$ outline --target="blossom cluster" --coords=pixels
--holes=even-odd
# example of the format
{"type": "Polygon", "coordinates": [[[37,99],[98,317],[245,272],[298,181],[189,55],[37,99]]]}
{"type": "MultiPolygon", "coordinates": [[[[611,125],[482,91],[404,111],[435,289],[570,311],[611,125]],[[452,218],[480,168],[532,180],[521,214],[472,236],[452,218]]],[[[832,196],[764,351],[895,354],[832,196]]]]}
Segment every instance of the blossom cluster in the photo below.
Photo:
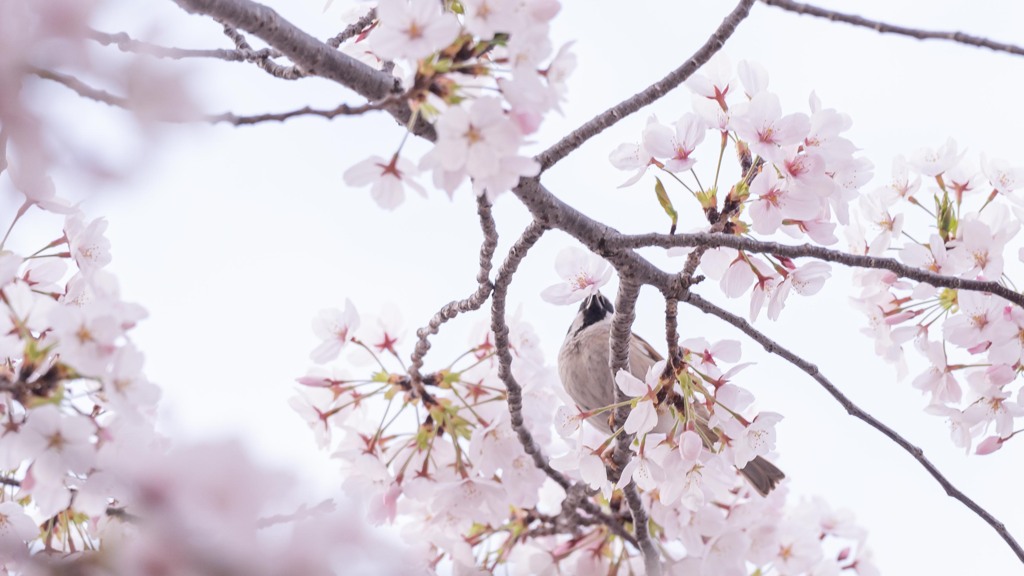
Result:
{"type": "MultiPolygon", "coordinates": [[[[368,518],[373,524],[398,523],[412,546],[422,549],[422,565],[436,567],[442,560],[462,569],[493,567],[505,562],[520,540],[529,541],[531,532],[549,530],[559,507],[541,501],[544,493],[558,490],[527,454],[512,427],[505,388],[498,376],[492,334],[481,326],[471,340],[473,344],[446,367],[415,379],[400,357],[404,335],[396,315],[388,313],[365,323],[349,301],[345,310],[326,309],[313,322],[314,331],[323,341],[310,355],[318,365],[298,381],[303,385],[291,404],[313,429],[318,444],[339,460],[346,479],[344,487],[369,501],[368,518]],[[352,366],[365,365],[368,359],[374,365],[361,376],[346,376],[352,366]]],[[[523,417],[538,443],[546,446],[551,442],[554,378],[529,324],[514,319],[510,335],[515,353],[513,376],[523,383],[523,417]]]]}
{"type": "Polygon", "coordinates": [[[558,0],[468,0],[457,3],[440,3],[433,0],[384,0],[378,3],[376,27],[359,42],[342,48],[379,67],[388,62],[408,90],[405,95],[416,116],[431,121],[437,136],[434,146],[416,164],[401,156],[401,146],[389,159],[374,155],[352,166],[343,176],[348,186],[371,186],[371,195],[380,206],[392,210],[404,200],[406,186],[424,195],[424,189],[413,179],[419,170],[431,172],[434,186],[451,194],[469,178],[475,193],[493,198],[515,186],[520,177],[538,175],[539,163],[520,153],[526,137],[536,131],[547,113],[558,110],[565,93],[565,80],[576,64],[566,45],[555,54],[549,35],[549,23],[559,10],[558,0]]]}
{"type": "MultiPolygon", "coordinates": [[[[924,359],[928,366],[914,377],[913,386],[928,396],[928,412],[947,418],[954,444],[969,451],[973,446],[982,455],[996,450],[1015,434],[1016,423],[1024,414],[1020,373],[1024,351],[1024,309],[992,293],[937,287],[900,278],[886,270],[867,270],[856,273],[856,305],[870,320],[864,332],[875,339],[876,353],[897,365],[901,377],[907,373],[906,351],[911,350],[924,359]]],[[[1008,244],[1020,231],[1022,215],[1018,189],[1024,186],[1024,169],[983,155],[975,165],[952,139],[937,148],[922,148],[911,156],[894,159],[891,180],[860,200],[860,212],[848,234],[852,252],[875,256],[894,254],[903,264],[948,277],[995,282],[1016,292],[1010,275],[1016,259],[1006,254],[1008,244]]]]}
{"type": "MultiPolygon", "coordinates": [[[[739,235],[768,237],[780,231],[790,237],[829,246],[837,242],[836,227],[849,222],[849,204],[872,175],[872,163],[855,155],[856,147],[842,135],[852,124],[847,116],[824,106],[813,93],[809,100],[809,113],[797,112],[784,114],[778,96],[768,90],[768,73],[758,64],[742,60],[734,70],[728,58],[719,53],[686,82],[692,93],[692,110],[668,126],[651,116],[643,130],[641,141],[621,144],[610,153],[610,162],[617,168],[634,172],[621,186],[634,185],[652,168],[686,188],[698,202],[709,224],[699,230],[739,235]],[[730,145],[734,146],[740,169],[738,179],[724,196],[719,190],[725,152],[730,145]],[[710,145],[717,145],[717,163],[703,179],[697,175],[698,148],[711,132],[710,145]]],[[[777,319],[789,294],[814,295],[830,275],[828,264],[814,262],[799,266],[787,259],[769,255],[758,255],[730,248],[714,248],[702,253],[701,268],[707,277],[718,282],[726,296],[734,299],[750,292],[750,318],[756,319],[767,302],[769,319],[777,319]]],[[[676,211],[658,179],[659,199],[672,215],[676,211]]]]}
{"type": "MultiPolygon", "coordinates": [[[[672,382],[663,381],[665,362],[655,365],[644,382],[622,371],[616,381],[633,405],[628,421],[610,436],[582,423],[595,414],[579,412],[563,392],[529,325],[514,317],[511,322],[512,375],[521,386],[524,427],[545,454],[557,454],[547,464],[577,484],[567,492],[526,452],[510,417],[508,392],[497,372],[493,335],[481,328],[468,349],[438,371],[420,375],[402,361],[403,331],[392,313],[366,322],[348,300],[344,309],[324,309],[312,322],[320,343],[309,356],[318,365],[298,381],[302,386],[291,404],[310,426],[320,447],[339,460],[346,476],[345,488],[361,494],[370,504],[367,517],[373,523],[397,523],[413,545],[427,543],[422,562],[432,569],[448,562],[458,574],[507,565],[519,574],[607,573],[644,564],[637,549],[583,511],[572,490],[589,490],[591,503],[612,518],[628,517],[621,490],[633,479],[652,517],[651,528],[666,550],[665,566],[695,574],[747,574],[756,566],[765,574],[834,573],[847,569],[866,576],[875,573],[862,531],[818,500],[787,509],[784,487],[763,498],[737,472],[774,449],[774,426],[782,417],[769,411],[749,416],[753,395],[731,381],[743,368],[737,341],[684,340],[682,363],[672,382]],[[621,433],[636,434],[627,466],[617,473],[612,463],[613,441],[621,433]]],[[[546,300],[567,304],[597,291],[611,276],[606,262],[571,248],[558,256],[557,269],[566,282],[544,291],[546,300]]]]}

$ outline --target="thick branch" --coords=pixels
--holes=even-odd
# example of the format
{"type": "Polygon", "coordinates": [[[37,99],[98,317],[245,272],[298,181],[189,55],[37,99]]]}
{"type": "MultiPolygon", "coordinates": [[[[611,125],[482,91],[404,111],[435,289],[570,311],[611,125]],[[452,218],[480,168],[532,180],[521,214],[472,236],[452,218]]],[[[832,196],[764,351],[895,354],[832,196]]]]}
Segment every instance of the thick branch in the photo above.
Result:
{"type": "Polygon", "coordinates": [[[792,245],[761,241],[734,235],[698,233],[669,235],[652,233],[639,235],[618,235],[607,238],[604,244],[607,248],[672,247],[685,246],[708,247],[721,246],[743,250],[748,252],[773,254],[790,258],[808,257],[858,268],[888,270],[899,276],[939,287],[992,293],[1020,306],[1024,306],[1024,295],[995,282],[981,281],[943,275],[905,265],[894,259],[852,254],[808,244],[792,245]]]}
{"type": "MultiPolygon", "coordinates": [[[[639,293],[639,286],[628,277],[620,277],[620,281],[609,339],[610,355],[610,370],[613,378],[621,370],[630,371],[629,356],[632,333],[631,329],[635,316],[635,303],[639,293]]],[[[623,490],[624,496],[632,515],[635,537],[644,557],[646,576],[657,576],[661,574],[660,554],[651,539],[648,528],[648,515],[641,499],[635,482],[631,479],[623,490]]],[[[630,447],[636,437],[632,434],[627,434],[623,431],[618,435],[612,457],[616,469],[614,480],[618,480],[631,455],[630,447]]],[[[612,428],[619,429],[629,416],[630,408],[625,402],[628,398],[619,387],[615,386],[615,403],[623,403],[614,410],[612,428]]]]}
{"type": "Polygon", "coordinates": [[[738,25],[748,14],[755,0],[741,0],[734,10],[729,14],[701,47],[684,64],[642,91],[603,112],[574,130],[536,157],[541,166],[541,171],[546,170],[591,138],[619,121],[656,101],[681,84],[721,49],[725,42],[733,33],[738,25]]]}
{"type": "Polygon", "coordinates": [[[819,371],[816,366],[784,347],[755,328],[746,320],[723,309],[693,293],[688,293],[680,299],[707,313],[713,315],[734,326],[764,347],[767,352],[780,356],[810,376],[841,404],[849,414],[865,422],[898,445],[915,458],[942,487],[947,495],[959,501],[990,525],[1004,540],[1023,563],[1024,561],[1024,550],[1007,530],[1004,524],[957,488],[925,457],[923,451],[891,428],[868,413],[855,404],[824,376],[819,371]]]}
{"type": "MultiPolygon", "coordinates": [[[[391,94],[399,94],[403,91],[397,79],[389,74],[372,68],[320,41],[297,27],[270,8],[248,0],[174,0],[186,11],[210,16],[233,27],[248,31],[279,51],[305,73],[320,76],[346,86],[371,101],[381,100],[391,94]]],[[[403,101],[387,106],[387,111],[404,125],[408,125],[413,113],[407,103],[403,101]]],[[[410,131],[432,142],[436,137],[436,133],[430,124],[419,118],[410,131]]]]}
{"type": "Polygon", "coordinates": [[[885,33],[907,36],[921,40],[932,39],[943,40],[1018,55],[1024,55],[1024,48],[1016,45],[992,41],[985,38],[954,31],[930,31],[889,24],[882,22],[868,19],[858,16],[825,9],[811,5],[794,2],[790,0],[760,0],[764,4],[800,14],[804,14],[853,25],[872,29],[880,33],[885,33]]]}

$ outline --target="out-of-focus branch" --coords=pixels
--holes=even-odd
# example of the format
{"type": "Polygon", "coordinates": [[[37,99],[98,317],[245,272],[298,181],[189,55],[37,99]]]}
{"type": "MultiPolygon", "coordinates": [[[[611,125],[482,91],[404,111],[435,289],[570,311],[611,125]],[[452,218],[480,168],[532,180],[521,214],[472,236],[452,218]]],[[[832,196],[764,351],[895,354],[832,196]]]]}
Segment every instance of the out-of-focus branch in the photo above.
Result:
{"type": "MultiPolygon", "coordinates": [[[[209,122],[214,124],[223,122],[238,126],[269,122],[281,122],[304,115],[318,116],[329,119],[347,115],[357,115],[376,110],[382,110],[402,100],[400,95],[390,95],[379,101],[353,106],[342,104],[332,109],[315,109],[308,106],[299,109],[277,113],[268,113],[253,115],[237,115],[231,112],[194,116],[171,116],[157,120],[173,123],[181,123],[193,121],[209,122]]],[[[131,100],[93,87],[73,76],[48,70],[33,68],[31,72],[41,78],[60,83],[83,97],[127,110],[132,110],[131,100]]]]}
{"type": "Polygon", "coordinates": [[[127,109],[131,108],[130,102],[127,98],[110,93],[93,87],[73,76],[49,70],[33,67],[28,70],[39,77],[44,79],[53,81],[63,85],[83,97],[117,107],[127,109]]]}
{"type": "Polygon", "coordinates": [[[493,257],[498,241],[498,235],[490,204],[485,195],[477,196],[478,214],[484,238],[480,249],[478,274],[476,278],[478,285],[474,293],[464,299],[450,302],[443,307],[432,317],[427,326],[418,329],[416,333],[418,339],[410,360],[409,373],[412,385],[418,392],[422,386],[422,378],[420,370],[423,366],[425,357],[431,346],[428,338],[438,332],[441,325],[462,313],[479,309],[486,301],[494,288],[490,280],[493,257]]]}
{"type": "Polygon", "coordinates": [[[701,47],[684,64],[642,91],[619,103],[593,118],[571,132],[546,150],[535,157],[540,164],[542,172],[549,168],[588,140],[626,117],[659,99],[682,83],[721,49],[725,42],[733,33],[738,25],[748,14],[755,0],[741,0],[736,7],[701,47]]]}
{"type": "Polygon", "coordinates": [[[255,61],[261,58],[271,58],[280,55],[277,51],[267,48],[257,50],[205,49],[192,49],[169,47],[135,39],[124,32],[108,33],[92,29],[87,32],[89,38],[105,46],[113,45],[123,52],[132,53],[167,59],[210,58],[234,62],[240,62],[255,61]]]}
{"type": "Polygon", "coordinates": [[[605,246],[610,248],[669,247],[692,246],[704,248],[718,246],[733,248],[755,253],[766,253],[792,258],[808,257],[858,268],[888,270],[899,276],[939,287],[992,293],[1020,306],[1024,306],[1024,295],[995,282],[981,281],[943,275],[905,265],[894,259],[852,254],[808,244],[792,245],[761,241],[734,235],[701,233],[668,235],[653,233],[638,235],[618,235],[605,241],[605,246]]]}
{"type": "Polygon", "coordinates": [[[872,29],[880,33],[902,35],[921,40],[933,39],[942,40],[1018,55],[1024,55],[1024,47],[1011,44],[993,41],[985,38],[954,31],[931,31],[894,25],[853,15],[825,9],[816,6],[794,2],[790,0],[759,0],[764,4],[802,15],[809,15],[835,21],[872,29]]]}
{"type": "MultiPolygon", "coordinates": [[[[313,37],[282,17],[273,9],[248,0],[173,0],[187,12],[206,15],[237,29],[245,30],[255,35],[286,57],[307,75],[316,75],[346,86],[370,101],[379,101],[392,94],[400,94],[402,89],[398,80],[392,75],[372,68],[343,53],[313,37]]],[[[407,126],[412,116],[412,111],[407,102],[402,101],[390,105],[385,109],[400,123],[407,126]]],[[[411,128],[412,133],[431,141],[436,140],[436,133],[432,125],[418,118],[411,128]]]]}
{"type": "Polygon", "coordinates": [[[269,122],[282,122],[300,116],[317,116],[330,119],[340,116],[358,115],[377,110],[382,110],[400,100],[401,96],[388,96],[381,100],[356,106],[342,104],[332,109],[315,109],[308,106],[294,110],[283,112],[240,116],[230,112],[201,116],[202,120],[214,124],[222,122],[238,126],[269,122]]]}
{"type": "Polygon", "coordinates": [[[962,503],[987,523],[1003,538],[1020,560],[1024,563],[1024,550],[1006,529],[1004,524],[952,484],[924,455],[923,450],[913,444],[894,430],[871,415],[855,404],[821,373],[816,366],[778,343],[755,328],[746,320],[719,307],[694,293],[687,293],[681,299],[687,303],[732,325],[763,346],[766,351],[781,357],[809,375],[844,407],[847,413],[863,421],[887,437],[915,458],[942,487],[946,494],[962,503]]]}

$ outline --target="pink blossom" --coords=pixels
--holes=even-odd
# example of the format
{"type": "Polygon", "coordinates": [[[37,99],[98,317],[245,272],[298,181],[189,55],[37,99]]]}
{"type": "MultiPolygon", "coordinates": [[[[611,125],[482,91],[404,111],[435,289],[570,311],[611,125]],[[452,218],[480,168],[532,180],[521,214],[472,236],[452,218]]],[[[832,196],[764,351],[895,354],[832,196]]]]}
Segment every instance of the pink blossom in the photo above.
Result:
{"type": "Polygon", "coordinates": [[[761,65],[755,62],[745,60],[741,60],[738,64],[737,71],[739,77],[744,87],[744,92],[748,98],[752,98],[767,89],[768,81],[769,80],[767,70],[761,65]]]}
{"type": "Polygon", "coordinates": [[[743,436],[735,438],[732,446],[734,465],[738,468],[742,468],[757,456],[764,456],[775,449],[775,442],[776,436],[775,425],[783,419],[782,415],[772,412],[761,412],[745,430],[743,436]]]}
{"type": "Polygon", "coordinates": [[[6,558],[12,559],[20,555],[27,555],[27,543],[37,537],[39,533],[39,529],[36,524],[25,512],[21,505],[12,501],[0,502],[0,554],[6,558]]]}
{"type": "Polygon", "coordinates": [[[539,171],[539,165],[534,160],[518,155],[518,149],[522,140],[522,135],[516,123],[506,115],[498,98],[484,97],[472,100],[468,110],[460,106],[451,106],[437,120],[438,139],[433,150],[424,156],[421,165],[435,169],[435,183],[442,176],[444,187],[450,194],[466,175],[473,179],[474,192],[478,195],[486,194],[491,199],[515,185],[520,177],[536,175],[539,171]]]}
{"type": "Polygon", "coordinates": [[[920,148],[912,155],[909,161],[913,167],[925,176],[934,177],[939,175],[953,167],[959,160],[956,143],[952,138],[949,138],[946,143],[937,148],[920,148]]]}
{"type": "Polygon", "coordinates": [[[981,163],[982,171],[987,178],[992,187],[998,192],[1004,194],[1008,194],[1020,188],[1024,183],[1024,168],[1017,166],[1011,166],[1005,160],[997,159],[990,159],[982,153],[981,158],[981,163]]]}
{"type": "Polygon", "coordinates": [[[760,172],[754,179],[750,187],[750,192],[758,197],[750,203],[750,214],[754,231],[763,234],[773,234],[785,219],[802,220],[812,220],[820,211],[821,203],[817,198],[787,185],[787,181],[779,178],[775,170],[770,168],[760,172]]]}
{"type": "Polygon", "coordinates": [[[426,190],[409,176],[415,172],[415,166],[409,161],[396,155],[389,161],[379,156],[371,156],[349,168],[343,175],[344,182],[350,186],[360,187],[370,185],[371,196],[381,208],[392,210],[404,201],[406,185],[426,198],[426,190]]]}
{"type": "Polygon", "coordinates": [[[725,101],[730,89],[730,84],[732,80],[732,67],[728,57],[723,52],[717,52],[711,59],[685,81],[685,85],[696,94],[705,98],[718,101],[721,108],[726,108],[725,101]]]}
{"type": "Polygon", "coordinates": [[[314,334],[323,341],[310,354],[311,359],[319,365],[336,359],[342,348],[349,341],[349,334],[357,329],[360,321],[358,313],[350,300],[346,298],[346,307],[344,312],[337,309],[322,309],[312,324],[314,334]]]}
{"type": "Polygon", "coordinates": [[[976,454],[981,455],[987,455],[999,450],[1002,446],[1004,442],[1004,439],[998,436],[991,436],[986,438],[981,442],[978,445],[976,449],[976,454]]]}
{"type": "Polygon", "coordinates": [[[783,148],[802,142],[810,131],[810,120],[806,115],[799,113],[782,116],[781,106],[777,96],[768,92],[761,92],[751,100],[742,115],[734,116],[732,124],[738,136],[747,142],[753,152],[771,162],[782,163],[785,154],[783,148]]]}
{"type": "Polygon", "coordinates": [[[699,117],[691,113],[686,113],[676,123],[673,129],[656,122],[649,122],[646,126],[643,133],[643,146],[655,157],[668,159],[663,162],[666,170],[677,173],[688,170],[695,164],[696,159],[691,157],[694,150],[704,139],[706,132],[706,127],[699,117]]]}
{"type": "Polygon", "coordinates": [[[994,342],[1002,341],[1015,332],[1014,327],[1003,318],[1002,309],[1002,301],[990,295],[962,290],[957,293],[959,312],[948,318],[943,325],[943,333],[946,340],[953,344],[967,348],[994,342]]]}
{"type": "MultiPolygon", "coordinates": [[[[640,143],[623,143],[616,147],[609,155],[609,161],[616,168],[622,170],[635,170],[634,174],[618,187],[623,188],[629,186],[640,180],[654,160],[652,153],[646,147],[642,140],[640,143]]],[[[646,125],[657,124],[657,117],[650,116],[646,125]]]]}
{"type": "Polygon", "coordinates": [[[1005,243],[1008,239],[1005,234],[995,231],[987,224],[979,220],[962,220],[958,230],[958,239],[950,255],[959,270],[963,270],[961,276],[991,280],[998,280],[1002,274],[1004,263],[1002,254],[1005,243]]]}
{"type": "Polygon", "coordinates": [[[430,0],[379,0],[377,8],[377,14],[380,20],[380,26],[370,36],[374,50],[381,58],[389,60],[399,58],[420,59],[446,46],[455,39],[459,31],[459,25],[454,15],[444,11],[439,4],[430,0]]]}
{"type": "Polygon", "coordinates": [[[107,227],[106,219],[98,218],[86,224],[79,214],[72,214],[67,217],[64,228],[69,244],[72,255],[80,270],[87,275],[98,269],[106,266],[111,260],[109,240],[103,234],[107,227]]]}
{"type": "Polygon", "coordinates": [[[943,343],[939,342],[927,342],[925,352],[930,363],[930,367],[913,381],[913,386],[931,395],[931,403],[951,404],[958,403],[962,396],[962,390],[948,363],[943,343]]]}
{"type": "Polygon", "coordinates": [[[946,274],[947,251],[944,243],[938,234],[932,234],[926,247],[915,243],[908,243],[899,252],[900,259],[908,265],[942,274],[946,274]]]}
{"type": "Polygon", "coordinates": [[[921,180],[919,176],[911,180],[910,175],[910,165],[904,156],[898,155],[893,160],[890,183],[883,189],[883,200],[888,203],[893,202],[898,199],[908,199],[913,198],[914,194],[921,186],[921,180]]]}
{"type": "Polygon", "coordinates": [[[546,288],[540,295],[545,301],[555,304],[569,304],[580,301],[598,292],[611,278],[612,270],[608,263],[600,257],[576,247],[567,247],[560,251],[556,258],[555,267],[558,274],[565,281],[546,288]]]}
{"type": "Polygon", "coordinates": [[[830,267],[827,263],[818,261],[811,261],[790,272],[785,277],[772,294],[768,310],[768,317],[772,320],[777,320],[791,289],[803,296],[810,296],[816,294],[823,286],[825,282],[831,275],[830,267]]]}

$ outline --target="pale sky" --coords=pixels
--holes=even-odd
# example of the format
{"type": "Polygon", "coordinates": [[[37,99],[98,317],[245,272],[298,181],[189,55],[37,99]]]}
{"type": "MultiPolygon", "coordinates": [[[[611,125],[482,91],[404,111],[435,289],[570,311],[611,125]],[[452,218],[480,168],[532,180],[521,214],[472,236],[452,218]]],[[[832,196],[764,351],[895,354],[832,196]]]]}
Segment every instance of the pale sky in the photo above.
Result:
{"type": "MultiPolygon", "coordinates": [[[[57,183],[70,196],[99,193],[84,205],[91,216],[105,216],[123,296],[148,308],[151,316],[135,330],[151,378],[164,388],[161,428],[177,438],[241,437],[258,460],[294,471],[318,496],[340,492],[333,461],[315,449],[311,432],[286,404],[315,344],[309,322],[320,308],[341,307],[349,297],[366,319],[388,302],[400,306],[409,336],[442,305],[473,290],[479,235],[471,193],[462,189],[451,202],[440,191],[409,199],[393,213],[378,209],[364,189],[346,189],[340,174],[370,153],[388,156],[401,139],[401,130],[383,113],[331,121],[313,118],[250,127],[188,126],[164,129],[154,150],[140,157],[121,113],[51,88],[41,94],[79,139],[136,168],[133,178],[98,186],[64,176],[57,183]]],[[[954,44],[888,36],[757,5],[724,49],[734,62],[750,59],[764,65],[786,112],[806,111],[809,92],[854,119],[848,136],[875,165],[875,179],[864,191],[886,183],[893,156],[954,138],[976,163],[980,152],[1024,165],[1020,95],[1024,90],[1024,58],[954,44]]],[[[907,453],[846,413],[807,376],[758,352],[757,347],[722,324],[681,306],[681,336],[740,339],[746,360],[758,362],[737,382],[757,394],[759,408],[782,413],[776,462],[788,473],[791,500],[818,497],[854,513],[883,574],[1020,574],[1022,566],[992,529],[948,496],[907,453]]],[[[833,266],[833,277],[818,299],[793,297],[777,323],[760,318],[756,326],[812,361],[852,399],[917,444],[954,483],[1024,539],[1024,513],[1019,474],[1024,445],[1014,441],[990,457],[966,456],[951,444],[944,420],[921,412],[927,400],[874,355],[873,342],[859,332],[867,320],[848,306],[849,276],[833,266]]],[[[617,1],[567,2],[554,24],[556,42],[572,41],[580,64],[570,79],[564,117],[553,116],[535,138],[537,150],[676,67],[698,47],[734,4],[725,2],[617,1]]],[[[646,179],[628,190],[615,187],[628,176],[607,163],[608,152],[619,143],[636,140],[649,113],[671,122],[689,109],[689,92],[682,88],[595,138],[544,176],[543,181],[555,194],[589,215],[623,231],[665,231],[668,227],[646,179]]],[[[360,101],[327,82],[314,79],[285,83],[245,64],[187,63],[178,68],[205,112],[255,113],[360,101]]],[[[1013,1],[900,3],[873,1],[822,4],[905,26],[966,32],[1008,42],[1018,40],[1024,5],[1013,1]]],[[[575,309],[543,303],[538,293],[557,280],[552,264],[559,248],[574,243],[563,233],[546,234],[525,262],[511,290],[510,310],[522,303],[552,363],[575,309]]],[[[172,3],[125,4],[97,27],[191,47],[229,47],[215,23],[181,13],[172,3]]],[[[293,2],[267,2],[318,37],[330,37],[342,27],[334,12],[322,15],[319,1],[293,2]]],[[[473,325],[486,319],[486,312],[445,325],[426,363],[444,364],[465,347],[473,325]]],[[[498,257],[527,222],[526,212],[511,194],[499,198],[494,209],[502,239],[498,257]]],[[[658,343],[663,302],[655,290],[642,290],[635,331],[658,343]]],[[[710,282],[700,293],[743,314],[747,300],[727,302],[710,282]]],[[[680,188],[669,189],[678,207],[690,202],[680,188]]],[[[656,262],[672,267],[682,263],[651,252],[656,262]]],[[[414,141],[406,147],[413,159],[426,147],[414,141]]],[[[686,231],[699,224],[693,217],[679,226],[686,231]]]]}

